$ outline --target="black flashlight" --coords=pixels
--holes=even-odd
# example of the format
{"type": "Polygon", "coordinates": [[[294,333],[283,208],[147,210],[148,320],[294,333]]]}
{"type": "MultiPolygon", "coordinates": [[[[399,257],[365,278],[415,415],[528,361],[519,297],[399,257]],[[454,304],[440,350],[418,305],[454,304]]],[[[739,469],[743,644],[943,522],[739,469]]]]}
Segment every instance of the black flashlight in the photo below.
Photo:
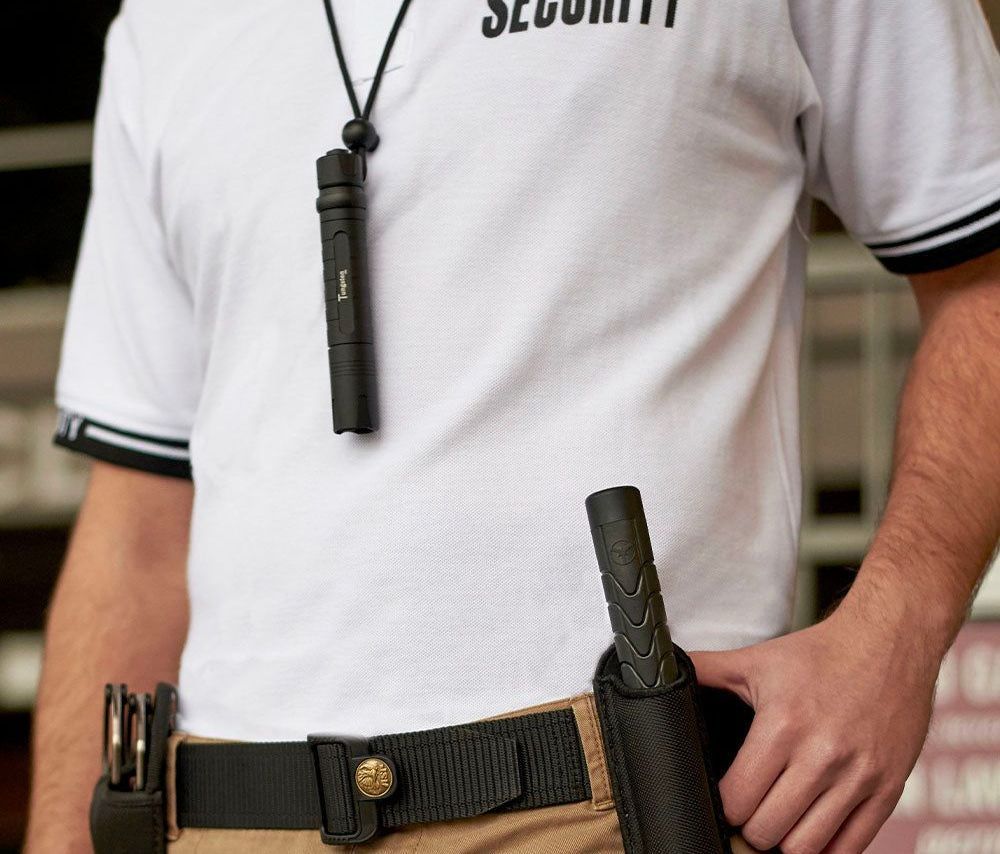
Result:
{"type": "Polygon", "coordinates": [[[329,362],[334,432],[372,433],[378,429],[378,408],[369,287],[366,226],[367,202],[364,185],[365,171],[364,154],[336,148],[317,160],[317,172],[319,191],[316,206],[320,216],[329,362]]]}

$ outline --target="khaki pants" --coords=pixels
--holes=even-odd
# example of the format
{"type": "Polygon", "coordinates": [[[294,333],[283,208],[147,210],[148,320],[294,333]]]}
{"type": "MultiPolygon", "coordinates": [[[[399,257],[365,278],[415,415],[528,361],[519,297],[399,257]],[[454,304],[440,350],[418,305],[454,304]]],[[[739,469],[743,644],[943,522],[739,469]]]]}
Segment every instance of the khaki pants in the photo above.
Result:
{"type": "MultiPolygon", "coordinates": [[[[508,717],[534,712],[570,708],[575,715],[588,768],[593,798],[584,802],[510,812],[492,813],[476,817],[443,822],[411,825],[395,829],[348,850],[363,854],[482,854],[486,852],[509,852],[515,854],[623,854],[624,849],[614,805],[593,696],[588,694],[511,713],[508,717]]],[[[318,830],[248,830],[177,828],[173,759],[180,741],[205,741],[179,732],[172,737],[168,757],[167,792],[168,854],[330,854],[338,849],[322,843],[318,830]]]]}

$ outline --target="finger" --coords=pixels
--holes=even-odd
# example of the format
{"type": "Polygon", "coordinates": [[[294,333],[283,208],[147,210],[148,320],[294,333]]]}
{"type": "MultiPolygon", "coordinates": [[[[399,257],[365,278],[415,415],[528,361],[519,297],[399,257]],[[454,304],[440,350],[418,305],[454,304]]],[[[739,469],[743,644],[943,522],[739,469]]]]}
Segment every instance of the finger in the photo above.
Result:
{"type": "Polygon", "coordinates": [[[755,717],[746,739],[729,769],[719,784],[720,792],[727,820],[735,827],[742,826],[754,813],[771,787],[788,764],[791,750],[790,741],[782,736],[779,728],[762,713],[755,717]]]}
{"type": "Polygon", "coordinates": [[[873,840],[894,809],[901,794],[901,789],[874,795],[857,806],[840,828],[829,847],[825,850],[825,854],[854,854],[859,851],[864,851],[873,840]]]}
{"type": "Polygon", "coordinates": [[[733,836],[730,841],[733,854],[761,854],[757,849],[753,848],[744,840],[742,836],[733,836]]]}
{"type": "Polygon", "coordinates": [[[832,776],[827,769],[794,761],[781,774],[752,815],[743,825],[742,832],[745,839],[757,849],[768,850],[778,845],[815,802],[831,786],[832,776]]]}
{"type": "MultiPolygon", "coordinates": [[[[869,791],[859,787],[840,784],[827,789],[812,805],[789,832],[780,841],[782,848],[791,851],[823,851],[860,805],[864,804],[869,796],[869,791]]],[[[854,854],[863,850],[863,846],[859,848],[847,848],[854,854]]]]}
{"type": "Polygon", "coordinates": [[[694,652],[689,654],[694,664],[698,683],[704,686],[725,689],[737,694],[747,703],[752,703],[748,687],[752,658],[751,654],[745,649],[724,651],[694,652]]]}

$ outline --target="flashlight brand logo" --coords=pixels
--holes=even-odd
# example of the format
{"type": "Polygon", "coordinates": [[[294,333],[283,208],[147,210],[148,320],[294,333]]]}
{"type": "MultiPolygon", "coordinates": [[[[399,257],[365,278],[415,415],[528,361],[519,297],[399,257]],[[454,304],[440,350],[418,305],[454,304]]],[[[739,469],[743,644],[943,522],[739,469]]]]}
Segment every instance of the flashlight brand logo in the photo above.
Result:
{"type": "Polygon", "coordinates": [[[624,566],[631,564],[635,558],[635,549],[634,544],[626,540],[619,540],[612,545],[611,550],[611,556],[615,563],[624,566]]]}
{"type": "Polygon", "coordinates": [[[348,292],[349,282],[349,274],[347,269],[338,270],[338,289],[337,300],[338,302],[343,301],[349,298],[348,292]]]}
{"type": "Polygon", "coordinates": [[[664,20],[665,28],[673,28],[676,16],[678,0],[486,0],[491,14],[482,19],[482,32],[485,37],[494,38],[507,32],[512,33],[524,32],[532,25],[537,29],[548,27],[558,20],[567,25],[574,25],[583,22],[594,24],[618,22],[624,24],[636,19],[640,24],[649,25],[651,21],[664,20]]]}

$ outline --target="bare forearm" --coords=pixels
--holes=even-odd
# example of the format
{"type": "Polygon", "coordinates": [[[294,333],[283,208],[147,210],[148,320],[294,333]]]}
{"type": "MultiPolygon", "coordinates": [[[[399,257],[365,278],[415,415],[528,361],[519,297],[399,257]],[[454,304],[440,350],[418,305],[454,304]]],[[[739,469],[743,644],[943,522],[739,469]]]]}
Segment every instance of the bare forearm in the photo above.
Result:
{"type": "Polygon", "coordinates": [[[962,621],[1000,528],[1000,284],[1000,255],[913,280],[926,328],[904,392],[899,421],[893,483],[884,518],[852,590],[831,617],[809,628],[739,650],[693,653],[701,683],[734,691],[757,711],[747,739],[719,786],[727,817],[757,849],[855,854],[866,849],[895,806],[926,738],[940,661],[962,621]]]}
{"type": "MultiPolygon", "coordinates": [[[[846,606],[881,614],[884,622],[907,627],[919,633],[930,657],[943,655],[965,617],[970,601],[1000,535],[1000,274],[994,258],[963,270],[961,286],[948,291],[946,279],[920,300],[925,329],[904,390],[898,422],[893,481],[884,517],[846,606]]],[[[914,283],[920,297],[920,281],[914,283]]]]}
{"type": "Polygon", "coordinates": [[[157,483],[150,490],[146,475],[96,468],[52,604],[46,635],[45,659],[34,729],[33,786],[27,854],[90,851],[85,818],[91,789],[100,771],[100,700],[105,681],[122,681],[139,690],[151,690],[159,680],[175,680],[187,622],[187,604],[184,577],[190,497],[190,485],[157,483]]]}

